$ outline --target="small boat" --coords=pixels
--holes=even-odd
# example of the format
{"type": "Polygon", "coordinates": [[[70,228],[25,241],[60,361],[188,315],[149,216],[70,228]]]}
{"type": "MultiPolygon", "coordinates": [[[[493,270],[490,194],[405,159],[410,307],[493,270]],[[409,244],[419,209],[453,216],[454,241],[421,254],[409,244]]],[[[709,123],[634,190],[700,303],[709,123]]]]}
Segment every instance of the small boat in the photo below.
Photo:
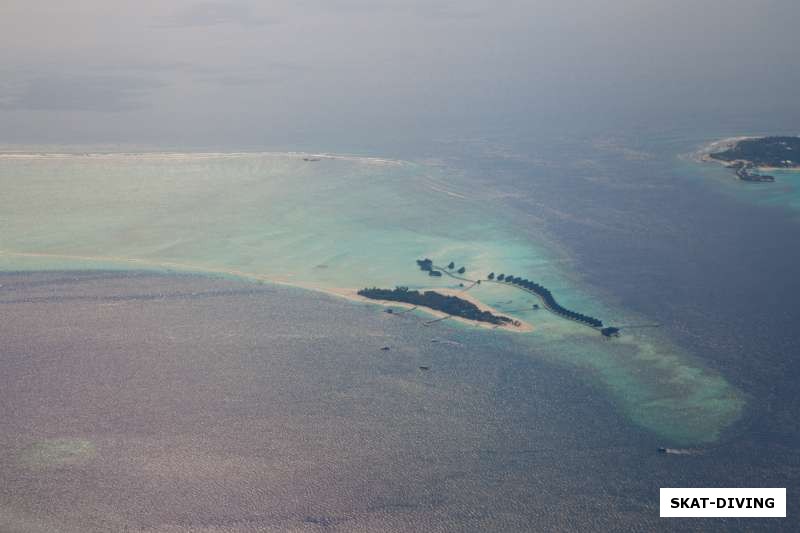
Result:
{"type": "Polygon", "coordinates": [[[304,157],[303,160],[307,162],[317,162],[321,160],[321,158],[315,157],[304,157]]]}
{"type": "Polygon", "coordinates": [[[700,449],[678,448],[658,447],[658,453],[668,455],[702,455],[704,451],[700,449]]]}

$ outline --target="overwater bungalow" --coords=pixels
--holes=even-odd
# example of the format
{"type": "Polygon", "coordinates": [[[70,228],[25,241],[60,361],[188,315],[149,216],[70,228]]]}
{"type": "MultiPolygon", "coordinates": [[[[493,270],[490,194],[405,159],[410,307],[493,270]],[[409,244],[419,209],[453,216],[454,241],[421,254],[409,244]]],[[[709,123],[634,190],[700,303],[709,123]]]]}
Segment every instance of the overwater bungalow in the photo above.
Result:
{"type": "Polygon", "coordinates": [[[611,326],[601,329],[601,334],[606,337],[618,337],[620,334],[620,329],[616,327],[609,327],[611,326]]]}
{"type": "Polygon", "coordinates": [[[419,260],[416,261],[421,270],[426,271],[431,271],[433,268],[433,263],[431,259],[427,258],[419,260]]]}

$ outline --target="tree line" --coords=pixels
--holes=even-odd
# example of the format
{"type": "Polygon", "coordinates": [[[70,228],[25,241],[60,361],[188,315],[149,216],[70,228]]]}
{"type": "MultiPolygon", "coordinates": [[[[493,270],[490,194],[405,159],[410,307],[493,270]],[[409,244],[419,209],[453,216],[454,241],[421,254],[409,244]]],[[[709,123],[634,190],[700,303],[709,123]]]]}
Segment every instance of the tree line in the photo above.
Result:
{"type": "Polygon", "coordinates": [[[431,291],[420,292],[415,290],[410,290],[406,287],[397,287],[393,289],[382,289],[373,287],[360,290],[358,295],[372,299],[394,301],[423,306],[452,315],[472,320],[501,325],[512,323],[512,319],[504,316],[495,315],[488,311],[483,311],[473,303],[455,296],[446,295],[431,291]]]}

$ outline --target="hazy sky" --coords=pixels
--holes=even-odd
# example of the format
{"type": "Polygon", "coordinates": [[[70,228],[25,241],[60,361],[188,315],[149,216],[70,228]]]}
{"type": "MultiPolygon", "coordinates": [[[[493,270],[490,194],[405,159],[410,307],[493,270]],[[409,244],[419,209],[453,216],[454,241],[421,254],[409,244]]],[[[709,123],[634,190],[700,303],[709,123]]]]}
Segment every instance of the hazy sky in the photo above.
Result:
{"type": "Polygon", "coordinates": [[[120,142],[188,144],[279,144],[309,137],[320,143],[332,136],[360,139],[431,135],[537,121],[593,122],[612,116],[654,117],[668,113],[688,116],[735,113],[745,107],[754,112],[800,117],[799,2],[795,0],[308,0],[267,1],[115,0],[3,0],[0,6],[0,142],[120,142]]]}

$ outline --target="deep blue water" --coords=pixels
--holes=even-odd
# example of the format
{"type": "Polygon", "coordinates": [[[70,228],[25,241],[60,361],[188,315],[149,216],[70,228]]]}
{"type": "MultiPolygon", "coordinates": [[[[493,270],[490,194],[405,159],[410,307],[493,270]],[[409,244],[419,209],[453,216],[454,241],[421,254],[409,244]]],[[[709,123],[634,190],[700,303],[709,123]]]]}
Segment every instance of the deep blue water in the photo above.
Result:
{"type": "Polygon", "coordinates": [[[523,157],[544,154],[541,162],[503,160],[474,151],[466,156],[472,175],[518,195],[507,201],[523,228],[544,233],[565,250],[571,268],[601,297],[652,322],[663,324],[658,333],[668,336],[750,395],[750,415],[732,431],[773,444],[797,447],[800,442],[800,424],[794,419],[800,405],[796,392],[796,379],[800,374],[798,321],[800,317],[799,237],[800,223],[792,210],[747,201],[747,191],[730,194],[717,180],[730,177],[723,169],[709,169],[678,159],[703,140],[664,135],[648,142],[616,137],[611,146],[605,139],[588,137],[549,142],[539,139],[513,145],[512,152],[523,157]]]}
{"type": "MultiPolygon", "coordinates": [[[[789,517],[798,513],[795,495],[800,487],[800,399],[797,393],[800,346],[798,328],[800,292],[800,221],[789,208],[748,200],[748,191],[722,170],[698,166],[679,158],[707,140],[752,132],[739,120],[701,134],[688,128],[601,131],[532,136],[500,134],[432,143],[373,155],[430,158],[460,174],[466,183],[488,190],[503,201],[518,230],[545,240],[564,258],[565,269],[600,300],[642,320],[663,325],[651,332],[683,347],[704,365],[712,367],[747,395],[747,414],[729,429],[718,446],[697,457],[663,457],[653,452],[659,443],[651,434],[627,424],[601,391],[580,370],[553,367],[474,334],[460,340],[473,347],[469,359],[448,359],[449,366],[461,360],[454,383],[479,383],[486,374],[493,375],[488,394],[499,417],[493,420],[502,446],[481,451],[478,479],[489,484],[514,478],[521,501],[535,500],[537,489],[544,486],[549,494],[573,494],[581,486],[620,507],[608,512],[639,512],[649,516],[660,486],[786,486],[790,494],[789,517]],[[540,441],[543,420],[549,438],[540,441]]],[[[792,530],[795,519],[778,522],[726,521],[669,524],[674,530],[745,529],[751,527],[792,530]]],[[[408,342],[424,346],[431,339],[410,335],[408,342]]],[[[767,131],[762,123],[754,133],[785,133],[791,130],[767,131]]]]}

